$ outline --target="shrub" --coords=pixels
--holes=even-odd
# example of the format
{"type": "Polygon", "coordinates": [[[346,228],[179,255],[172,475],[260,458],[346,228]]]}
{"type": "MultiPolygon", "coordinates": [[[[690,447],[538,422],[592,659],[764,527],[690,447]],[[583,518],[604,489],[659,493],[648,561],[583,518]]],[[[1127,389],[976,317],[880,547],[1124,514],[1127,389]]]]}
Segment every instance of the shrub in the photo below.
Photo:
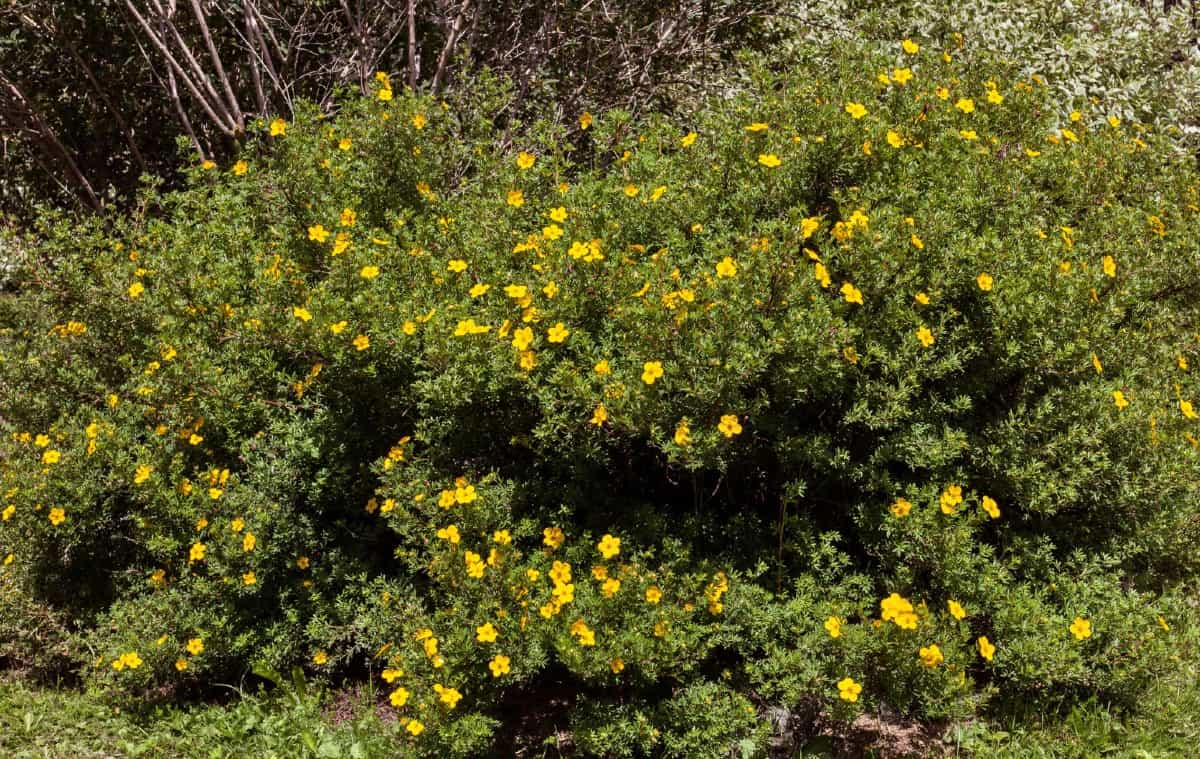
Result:
{"type": "Polygon", "coordinates": [[[963,66],[951,51],[899,43],[884,53],[843,45],[818,68],[755,73],[754,95],[710,103],[686,124],[610,111],[571,131],[543,122],[522,125],[514,144],[496,142],[488,117],[510,93],[486,77],[451,100],[348,98],[335,116],[304,108],[294,123],[259,124],[265,136],[231,168],[194,168],[186,191],[146,197],[130,218],[49,221],[18,249],[15,291],[0,299],[0,384],[5,612],[35,601],[75,619],[74,660],[87,683],[137,697],[298,664],[324,676],[383,676],[399,743],[425,755],[471,755],[485,748],[507,699],[553,675],[611,708],[579,711],[580,745],[626,752],[754,751],[763,740],[750,708],[814,700],[842,718],[875,704],[923,718],[968,715],[993,702],[1074,703],[1089,693],[1130,705],[1169,656],[1200,534],[1194,374],[1199,197],[1196,172],[1153,132],[1119,119],[1057,122],[1046,88],[983,56],[963,66]]]}

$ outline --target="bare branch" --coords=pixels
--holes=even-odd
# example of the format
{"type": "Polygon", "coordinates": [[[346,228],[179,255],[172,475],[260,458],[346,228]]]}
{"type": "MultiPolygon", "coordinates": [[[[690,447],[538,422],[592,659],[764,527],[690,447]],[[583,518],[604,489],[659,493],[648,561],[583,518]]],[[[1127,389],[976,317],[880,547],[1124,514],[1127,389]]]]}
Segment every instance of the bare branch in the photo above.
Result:
{"type": "Polygon", "coordinates": [[[219,82],[224,90],[238,130],[244,132],[245,119],[238,104],[237,98],[223,65],[203,12],[200,6],[199,0],[191,0],[191,6],[202,36],[207,48],[219,82]]]}

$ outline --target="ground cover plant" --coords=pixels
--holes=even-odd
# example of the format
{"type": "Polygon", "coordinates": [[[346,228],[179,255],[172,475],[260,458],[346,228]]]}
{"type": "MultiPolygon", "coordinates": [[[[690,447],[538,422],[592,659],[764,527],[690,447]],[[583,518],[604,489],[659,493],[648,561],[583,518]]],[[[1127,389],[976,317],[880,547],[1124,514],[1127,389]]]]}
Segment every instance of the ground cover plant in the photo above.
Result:
{"type": "Polygon", "coordinates": [[[1152,129],[1091,106],[1063,104],[1040,80],[947,38],[898,40],[882,50],[843,44],[811,64],[755,69],[744,95],[711,101],[688,119],[581,112],[572,124],[495,122],[513,93],[486,75],[440,100],[408,94],[380,73],[369,96],[346,95],[335,114],[302,107],[293,121],[263,121],[238,161],[192,165],[185,190],[145,193],[124,218],[51,217],[8,244],[14,261],[0,305],[1,657],[32,674],[72,674],[122,708],[189,699],[247,674],[294,690],[309,679],[369,680],[379,691],[388,750],[425,757],[509,752],[521,708],[553,707],[582,755],[748,756],[768,749],[772,709],[847,722],[868,711],[928,722],[1088,708],[1131,710],[1157,681],[1193,666],[1198,499],[1196,362],[1200,184],[1193,160],[1152,129]]]}

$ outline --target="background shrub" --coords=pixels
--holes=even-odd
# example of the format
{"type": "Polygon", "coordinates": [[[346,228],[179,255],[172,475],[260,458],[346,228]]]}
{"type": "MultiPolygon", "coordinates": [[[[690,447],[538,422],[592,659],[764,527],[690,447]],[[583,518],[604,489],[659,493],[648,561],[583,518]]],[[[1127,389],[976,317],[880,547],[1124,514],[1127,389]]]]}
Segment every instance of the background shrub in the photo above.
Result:
{"type": "Polygon", "coordinates": [[[48,219],[18,245],[13,291],[0,298],[4,613],[10,620],[34,603],[71,617],[73,666],[88,684],[122,697],[162,697],[258,669],[383,678],[399,743],[425,755],[475,755],[489,744],[507,700],[560,681],[595,701],[574,717],[582,747],[687,755],[758,750],[765,736],[752,710],[813,700],[841,719],[878,705],[918,719],[963,716],[1008,701],[1067,707],[1090,695],[1130,706],[1172,653],[1197,571],[1195,384],[1198,183],[1195,168],[1160,135],[1100,108],[1059,119],[1056,97],[1003,60],[918,41],[828,50],[820,65],[754,72],[750,93],[710,103],[683,122],[615,111],[520,125],[518,144],[496,143],[491,118],[513,94],[487,76],[445,101],[408,95],[348,97],[335,117],[306,106],[227,167],[191,167],[185,191],[146,194],[129,219],[48,219]]]}

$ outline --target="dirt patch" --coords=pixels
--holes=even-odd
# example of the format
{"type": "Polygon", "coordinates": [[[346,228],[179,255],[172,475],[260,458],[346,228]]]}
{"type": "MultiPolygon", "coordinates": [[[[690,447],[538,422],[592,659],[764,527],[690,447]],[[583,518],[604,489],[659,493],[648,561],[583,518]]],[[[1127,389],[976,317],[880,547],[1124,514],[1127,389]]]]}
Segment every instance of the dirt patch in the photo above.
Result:
{"type": "Polygon", "coordinates": [[[792,709],[769,707],[761,712],[774,726],[770,755],[781,758],[794,756],[803,748],[805,755],[814,752],[841,759],[904,759],[948,756],[951,750],[942,740],[946,725],[935,723],[926,723],[906,718],[885,708],[874,712],[861,714],[850,723],[834,719],[822,711],[816,703],[809,702],[792,709]]]}

